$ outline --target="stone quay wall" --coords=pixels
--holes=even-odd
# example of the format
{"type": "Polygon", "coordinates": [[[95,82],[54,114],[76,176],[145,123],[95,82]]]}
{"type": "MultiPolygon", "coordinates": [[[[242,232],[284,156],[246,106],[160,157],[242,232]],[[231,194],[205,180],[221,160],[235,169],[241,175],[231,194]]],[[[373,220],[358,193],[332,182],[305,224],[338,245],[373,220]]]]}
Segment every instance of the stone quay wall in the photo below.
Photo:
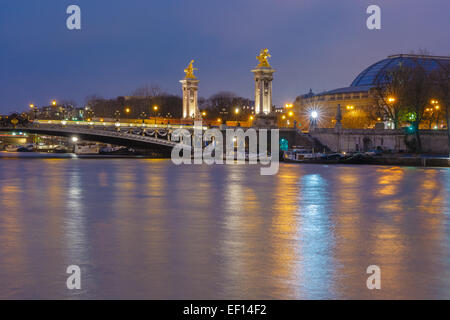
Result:
{"type": "MultiPolygon", "coordinates": [[[[343,129],[317,128],[308,134],[317,139],[331,150],[337,152],[344,152],[367,151],[376,149],[379,147],[385,150],[389,150],[393,152],[410,152],[408,144],[414,140],[415,134],[406,134],[405,130],[369,129],[343,129]]],[[[433,154],[449,154],[448,138],[448,134],[446,130],[420,130],[421,139],[423,152],[433,154]]]]}

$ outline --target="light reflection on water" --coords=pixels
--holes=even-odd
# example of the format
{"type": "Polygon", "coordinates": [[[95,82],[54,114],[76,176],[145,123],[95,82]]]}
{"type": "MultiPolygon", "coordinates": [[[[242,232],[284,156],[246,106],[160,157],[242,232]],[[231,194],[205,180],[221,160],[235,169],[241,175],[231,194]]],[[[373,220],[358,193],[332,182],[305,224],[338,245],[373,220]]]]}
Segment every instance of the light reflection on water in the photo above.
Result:
{"type": "Polygon", "coordinates": [[[0,298],[156,298],[227,299],[418,298],[450,298],[450,248],[449,244],[450,186],[450,169],[367,166],[335,166],[282,164],[277,176],[260,176],[258,166],[175,166],[168,160],[16,160],[0,160],[0,298]],[[67,265],[78,264],[82,270],[82,291],[68,291],[65,287],[67,265]],[[382,291],[371,291],[366,288],[366,268],[372,264],[380,265],[382,272],[382,291]]]}

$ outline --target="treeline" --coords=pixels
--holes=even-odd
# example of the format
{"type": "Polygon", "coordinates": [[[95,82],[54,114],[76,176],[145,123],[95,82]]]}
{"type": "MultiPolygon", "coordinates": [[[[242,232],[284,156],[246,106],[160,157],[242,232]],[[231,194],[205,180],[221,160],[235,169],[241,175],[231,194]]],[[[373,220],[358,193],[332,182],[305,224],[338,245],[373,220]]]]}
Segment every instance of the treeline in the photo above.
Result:
{"type": "Polygon", "coordinates": [[[98,99],[98,98],[88,101],[86,108],[92,112],[92,116],[98,118],[114,118],[118,117],[122,119],[139,119],[151,117],[179,118],[181,117],[182,101],[181,97],[173,95],[164,94],[156,96],[148,97],[124,96],[120,96],[114,99],[98,99]]]}
{"type": "MultiPolygon", "coordinates": [[[[122,96],[112,99],[105,99],[94,96],[88,97],[86,106],[93,117],[99,118],[141,119],[151,117],[178,118],[182,118],[182,97],[163,92],[158,86],[147,86],[136,89],[130,96],[122,96]]],[[[246,121],[254,110],[254,104],[252,100],[238,96],[231,92],[219,92],[206,99],[201,97],[198,100],[199,108],[202,113],[204,118],[211,120],[216,120],[220,118],[222,121],[235,120],[246,121]]]]}
{"type": "Polygon", "coordinates": [[[450,135],[449,121],[450,103],[450,63],[442,64],[438,66],[431,71],[427,71],[425,67],[418,63],[414,65],[401,65],[384,72],[382,76],[378,79],[377,84],[373,91],[376,103],[374,107],[368,108],[367,112],[371,118],[377,121],[384,121],[391,122],[394,128],[398,128],[407,124],[409,133],[415,135],[416,150],[420,152],[422,148],[419,128],[424,129],[438,129],[439,121],[447,123],[447,129],[450,135]]]}
{"type": "Polygon", "coordinates": [[[207,99],[199,98],[199,106],[200,110],[206,112],[205,118],[212,120],[220,119],[223,121],[248,121],[250,116],[254,113],[254,101],[247,98],[241,97],[231,92],[223,91],[216,93],[207,99]]]}

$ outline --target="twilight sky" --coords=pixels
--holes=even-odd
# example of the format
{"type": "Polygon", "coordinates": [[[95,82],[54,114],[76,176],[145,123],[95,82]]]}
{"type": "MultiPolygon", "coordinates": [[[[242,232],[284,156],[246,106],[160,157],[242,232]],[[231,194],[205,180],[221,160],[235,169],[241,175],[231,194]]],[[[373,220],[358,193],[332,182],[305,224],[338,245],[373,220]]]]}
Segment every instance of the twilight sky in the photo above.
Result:
{"type": "Polygon", "coordinates": [[[436,55],[450,55],[450,0],[182,0],[129,0],[117,1],[95,0],[27,0],[1,0],[0,17],[0,114],[25,109],[31,101],[38,105],[48,104],[51,99],[73,99],[82,105],[86,96],[94,94],[107,98],[130,94],[137,87],[148,84],[158,84],[165,90],[174,94],[181,94],[179,80],[184,77],[183,70],[191,59],[195,59],[200,82],[199,95],[205,97],[220,91],[230,91],[253,99],[254,87],[251,69],[257,65],[256,56],[261,48],[268,47],[272,56],[270,62],[276,70],[273,86],[275,104],[282,104],[311,89],[315,92],[348,86],[358,73],[371,64],[391,54],[408,53],[412,50],[425,49],[436,55]],[[71,31],[66,28],[66,7],[74,3],[81,7],[82,30],[71,31]],[[380,5],[382,12],[382,30],[368,30],[366,26],[366,8],[371,4],[380,5]]]}

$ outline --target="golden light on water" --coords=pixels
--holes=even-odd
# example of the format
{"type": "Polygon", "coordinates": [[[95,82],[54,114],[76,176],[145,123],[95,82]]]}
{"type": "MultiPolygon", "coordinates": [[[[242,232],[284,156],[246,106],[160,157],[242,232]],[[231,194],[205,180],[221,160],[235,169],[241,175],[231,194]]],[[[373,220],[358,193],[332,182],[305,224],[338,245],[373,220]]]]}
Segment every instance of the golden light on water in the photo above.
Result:
{"type": "Polygon", "coordinates": [[[39,282],[50,293],[53,283],[43,281],[69,260],[80,259],[110,273],[101,276],[94,270],[90,275],[97,285],[88,292],[99,290],[105,295],[127,296],[124,287],[149,297],[178,292],[197,298],[208,297],[263,298],[371,298],[374,294],[381,298],[426,297],[425,293],[434,288],[444,288],[434,277],[447,268],[445,263],[435,264],[448,237],[445,225],[450,184],[445,182],[449,174],[443,169],[366,166],[336,166],[281,164],[278,175],[261,177],[257,166],[173,166],[169,160],[103,161],[100,166],[91,160],[36,161],[30,168],[18,162],[4,162],[9,167],[1,172],[0,202],[2,209],[0,241],[9,245],[0,247],[2,270],[9,278],[1,284],[12,297],[18,291],[9,289],[18,285],[26,287],[22,272],[35,272],[27,267],[30,263],[44,263],[46,269],[39,269],[43,280],[39,282]],[[381,265],[383,276],[382,291],[375,293],[365,288],[366,275],[365,270],[369,264],[381,265]],[[183,269],[180,282],[172,283],[166,279],[183,269]],[[108,284],[113,278],[115,286],[112,290],[108,284]],[[221,283],[220,291],[212,283],[221,283]],[[49,258],[40,262],[42,254],[49,258]]]}

